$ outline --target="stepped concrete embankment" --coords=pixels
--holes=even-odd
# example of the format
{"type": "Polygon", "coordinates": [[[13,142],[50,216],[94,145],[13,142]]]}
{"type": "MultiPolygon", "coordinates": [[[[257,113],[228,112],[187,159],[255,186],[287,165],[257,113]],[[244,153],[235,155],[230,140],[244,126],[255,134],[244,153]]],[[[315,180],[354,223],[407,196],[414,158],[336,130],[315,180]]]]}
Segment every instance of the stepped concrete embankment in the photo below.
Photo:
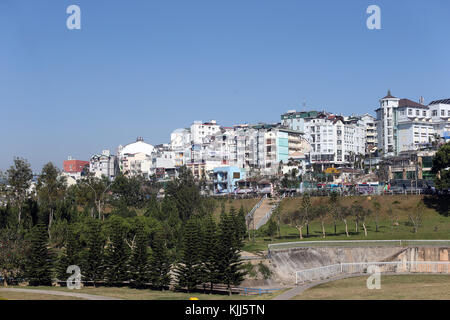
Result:
{"type": "Polygon", "coordinates": [[[411,261],[449,261],[449,247],[415,247],[385,246],[379,247],[375,246],[371,247],[363,246],[365,247],[324,247],[302,248],[292,248],[272,251],[270,255],[270,264],[273,274],[273,279],[284,284],[295,282],[295,271],[309,269],[329,265],[341,263],[370,262],[411,261]]]}

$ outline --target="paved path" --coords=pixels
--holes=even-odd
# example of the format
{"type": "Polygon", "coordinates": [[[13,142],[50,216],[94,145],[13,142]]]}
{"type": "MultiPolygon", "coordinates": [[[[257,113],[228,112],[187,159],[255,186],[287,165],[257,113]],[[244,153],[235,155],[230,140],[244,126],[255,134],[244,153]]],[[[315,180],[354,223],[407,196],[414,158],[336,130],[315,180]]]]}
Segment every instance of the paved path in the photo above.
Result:
{"type": "Polygon", "coordinates": [[[253,215],[254,223],[250,224],[250,229],[253,230],[264,217],[277,203],[281,201],[280,199],[276,198],[265,198],[262,203],[260,207],[256,209],[253,215]]]}
{"type": "Polygon", "coordinates": [[[14,288],[0,288],[0,292],[13,292],[32,293],[41,294],[52,295],[63,296],[74,297],[89,300],[122,300],[122,299],[110,297],[95,295],[86,294],[80,293],[65,292],[52,290],[22,289],[14,288]]]}
{"type": "Polygon", "coordinates": [[[348,275],[342,275],[326,279],[316,282],[306,284],[297,286],[273,298],[273,300],[289,300],[299,295],[308,289],[324,283],[330,282],[347,278],[356,277],[367,276],[371,276],[367,274],[354,274],[350,275],[346,274],[348,275]]]}
{"type": "MultiPolygon", "coordinates": [[[[306,290],[321,284],[335,281],[348,278],[357,277],[367,277],[367,278],[371,275],[367,273],[361,273],[359,274],[346,274],[340,275],[330,278],[325,279],[320,281],[310,283],[297,286],[273,298],[273,300],[289,300],[302,293],[306,290]]],[[[382,273],[382,275],[408,275],[412,273],[390,272],[386,273],[382,273]]],[[[423,274],[421,273],[413,273],[416,274],[423,274]]]]}

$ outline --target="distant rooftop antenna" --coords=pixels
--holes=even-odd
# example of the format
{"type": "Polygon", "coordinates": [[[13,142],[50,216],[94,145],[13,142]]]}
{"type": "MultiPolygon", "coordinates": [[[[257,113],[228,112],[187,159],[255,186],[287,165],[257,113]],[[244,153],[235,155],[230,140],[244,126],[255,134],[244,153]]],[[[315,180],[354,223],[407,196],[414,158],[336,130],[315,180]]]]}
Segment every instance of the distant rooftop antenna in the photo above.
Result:
{"type": "Polygon", "coordinates": [[[142,141],[140,142],[144,141],[143,137],[139,136],[139,138],[138,136],[136,140],[137,142],[142,141]]]}
{"type": "Polygon", "coordinates": [[[303,110],[306,111],[306,99],[303,99],[303,104],[302,102],[303,110]]]}
{"type": "Polygon", "coordinates": [[[419,99],[419,103],[423,105],[424,103],[424,98],[422,95],[419,99]]]}

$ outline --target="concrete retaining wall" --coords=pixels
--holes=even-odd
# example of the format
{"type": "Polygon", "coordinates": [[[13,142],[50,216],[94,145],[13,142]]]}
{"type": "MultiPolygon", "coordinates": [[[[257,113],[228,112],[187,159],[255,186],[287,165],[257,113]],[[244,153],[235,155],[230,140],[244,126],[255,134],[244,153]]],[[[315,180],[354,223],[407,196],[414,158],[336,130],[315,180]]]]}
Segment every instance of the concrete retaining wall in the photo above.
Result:
{"type": "Polygon", "coordinates": [[[407,261],[449,261],[449,247],[414,247],[410,248],[398,247],[384,247],[350,247],[352,248],[336,247],[294,248],[283,250],[272,251],[270,264],[273,274],[273,279],[282,283],[292,283],[295,279],[294,271],[296,271],[318,267],[340,263],[368,262],[407,261]]]}

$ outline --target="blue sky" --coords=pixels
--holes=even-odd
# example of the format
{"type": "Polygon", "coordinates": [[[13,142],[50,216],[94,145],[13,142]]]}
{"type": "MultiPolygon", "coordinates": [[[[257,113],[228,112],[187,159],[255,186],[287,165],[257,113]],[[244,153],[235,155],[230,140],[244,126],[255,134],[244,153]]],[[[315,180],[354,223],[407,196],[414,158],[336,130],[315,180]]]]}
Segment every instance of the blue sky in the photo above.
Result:
{"type": "Polygon", "coordinates": [[[189,126],[192,121],[216,119],[222,125],[250,122],[276,122],[287,109],[301,109],[305,99],[308,107],[346,114],[372,112],[389,87],[394,95],[417,100],[423,95],[426,101],[450,97],[450,18],[450,2],[446,0],[389,1],[373,0],[338,1],[264,0],[108,0],[0,0],[0,149],[0,169],[4,170],[11,164],[14,156],[24,157],[30,161],[34,170],[39,171],[46,162],[51,161],[60,167],[67,156],[88,160],[90,155],[108,147],[114,152],[118,145],[133,142],[139,135],[152,144],[169,142],[172,129],[189,126]],[[382,30],[367,30],[366,25],[366,8],[372,4],[380,5],[382,17],[382,30]],[[79,5],[82,12],[82,30],[66,29],[66,8],[73,4],[79,5]]]}

